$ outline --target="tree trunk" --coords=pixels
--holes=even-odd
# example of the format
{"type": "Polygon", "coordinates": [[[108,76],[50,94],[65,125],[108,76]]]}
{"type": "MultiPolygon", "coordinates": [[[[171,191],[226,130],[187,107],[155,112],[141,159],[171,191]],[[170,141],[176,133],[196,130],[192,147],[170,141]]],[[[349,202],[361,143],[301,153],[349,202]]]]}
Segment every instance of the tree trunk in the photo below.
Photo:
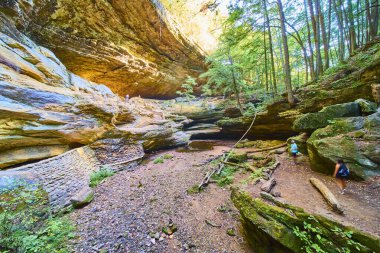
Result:
{"type": "Polygon", "coordinates": [[[266,92],[267,94],[269,90],[268,87],[268,74],[267,57],[267,48],[266,41],[265,26],[264,27],[264,60],[265,76],[265,86],[266,92]]]}
{"type": "Polygon", "coordinates": [[[357,49],[356,39],[356,35],[354,21],[353,9],[352,4],[352,0],[347,0],[347,7],[349,28],[349,35],[350,51],[350,55],[353,55],[355,50],[357,49]]]}
{"type": "Polygon", "coordinates": [[[281,32],[283,45],[285,62],[284,68],[285,74],[285,82],[286,88],[288,95],[288,101],[291,105],[295,104],[295,100],[293,94],[291,82],[291,75],[289,59],[289,54],[287,38],[286,34],[285,19],[281,0],[277,0],[277,1],[279,12],[281,27],[281,32]]]}
{"type": "Polygon", "coordinates": [[[322,36],[323,45],[324,51],[324,69],[327,69],[329,66],[329,46],[328,39],[326,31],[324,17],[322,9],[319,2],[317,5],[319,9],[319,18],[322,36]]]}
{"type": "Polygon", "coordinates": [[[334,211],[340,214],[344,213],[343,212],[343,210],[339,203],[335,197],[331,192],[326,186],[325,184],[324,184],[319,180],[315,178],[310,178],[310,181],[313,186],[318,189],[318,190],[322,195],[330,206],[332,207],[334,211]]]}
{"type": "Polygon", "coordinates": [[[333,0],[334,11],[336,12],[338,27],[338,46],[339,58],[339,62],[344,62],[345,52],[344,35],[343,20],[342,14],[339,8],[338,9],[337,0],[333,0]]]}
{"type": "Polygon", "coordinates": [[[316,69],[315,78],[318,79],[323,70],[322,59],[320,49],[320,35],[318,18],[318,10],[315,11],[317,11],[315,14],[312,0],[308,0],[309,9],[311,18],[313,31],[314,35],[314,39],[316,55],[316,69]]]}
{"type": "Polygon", "coordinates": [[[309,59],[310,73],[311,79],[314,80],[315,78],[314,58],[314,54],[311,41],[311,33],[310,28],[308,15],[307,8],[306,0],[304,0],[304,9],[306,21],[307,26],[307,30],[308,38],[307,36],[308,42],[310,56],[309,59]]]}
{"type": "Polygon", "coordinates": [[[265,17],[268,30],[269,47],[269,51],[271,60],[271,69],[273,85],[273,90],[274,94],[277,94],[277,87],[276,76],[276,72],[274,60],[273,48],[273,44],[271,30],[270,25],[269,14],[268,16],[266,1],[268,0],[263,0],[264,10],[265,17]]]}
{"type": "Polygon", "coordinates": [[[372,2],[371,20],[371,21],[373,25],[373,31],[372,38],[374,38],[378,35],[379,23],[379,0],[376,0],[372,2]]]}

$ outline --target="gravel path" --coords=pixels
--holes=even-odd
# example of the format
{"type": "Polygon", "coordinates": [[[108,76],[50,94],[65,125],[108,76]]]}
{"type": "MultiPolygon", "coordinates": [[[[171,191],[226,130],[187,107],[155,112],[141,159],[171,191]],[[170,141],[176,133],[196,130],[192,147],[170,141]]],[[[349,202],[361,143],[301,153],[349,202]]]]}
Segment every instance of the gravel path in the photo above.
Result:
{"type": "Polygon", "coordinates": [[[238,211],[233,206],[229,199],[229,190],[211,185],[203,192],[199,194],[187,194],[187,190],[192,186],[200,183],[205,173],[212,168],[207,163],[223,153],[229,147],[223,146],[215,146],[213,150],[191,153],[178,153],[172,150],[159,153],[152,156],[151,160],[139,166],[133,171],[123,171],[108,179],[96,188],[95,199],[91,204],[82,209],[74,211],[69,217],[77,224],[78,238],[73,243],[76,252],[218,252],[251,252],[241,235],[238,211]],[[168,226],[170,218],[176,225],[179,230],[169,237],[164,235],[161,231],[163,226],[168,226]],[[172,159],[168,159],[162,164],[153,164],[152,159],[165,154],[175,155],[172,159]],[[229,229],[236,231],[236,236],[230,236],[225,232],[229,229]],[[221,212],[216,209],[222,206],[227,206],[227,211],[221,212]],[[212,225],[206,223],[205,220],[210,221],[212,225]],[[155,235],[157,239],[150,238],[155,235]]]}

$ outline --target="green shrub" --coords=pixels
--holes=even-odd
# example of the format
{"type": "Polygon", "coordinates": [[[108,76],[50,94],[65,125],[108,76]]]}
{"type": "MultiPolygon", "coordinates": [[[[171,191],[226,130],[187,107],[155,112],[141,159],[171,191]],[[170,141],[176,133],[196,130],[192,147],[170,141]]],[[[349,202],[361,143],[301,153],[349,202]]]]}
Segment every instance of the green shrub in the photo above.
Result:
{"type": "Polygon", "coordinates": [[[74,237],[74,227],[68,219],[61,217],[52,217],[47,198],[46,192],[39,187],[26,184],[12,190],[4,190],[0,192],[0,252],[23,252],[28,253],[41,252],[62,253],[71,252],[67,245],[69,239],[74,237]]]}
{"type": "Polygon", "coordinates": [[[194,185],[192,186],[186,190],[187,194],[189,195],[199,193],[203,191],[203,190],[202,186],[200,189],[198,185],[194,185]]]}
{"type": "Polygon", "coordinates": [[[212,177],[213,180],[215,180],[218,186],[222,187],[233,183],[233,178],[234,180],[233,174],[240,169],[237,168],[232,166],[225,166],[224,168],[219,175],[215,174],[212,177]]]}
{"type": "Polygon", "coordinates": [[[162,157],[156,157],[158,158],[154,159],[153,163],[156,164],[160,163],[164,163],[164,158],[162,157]]]}
{"type": "Polygon", "coordinates": [[[90,179],[90,187],[95,187],[107,178],[112,176],[116,173],[110,169],[106,167],[102,167],[101,169],[92,173],[91,172],[90,179]]]}
{"type": "Polygon", "coordinates": [[[172,159],[174,156],[175,155],[169,154],[164,154],[163,157],[163,159],[172,159]]]}

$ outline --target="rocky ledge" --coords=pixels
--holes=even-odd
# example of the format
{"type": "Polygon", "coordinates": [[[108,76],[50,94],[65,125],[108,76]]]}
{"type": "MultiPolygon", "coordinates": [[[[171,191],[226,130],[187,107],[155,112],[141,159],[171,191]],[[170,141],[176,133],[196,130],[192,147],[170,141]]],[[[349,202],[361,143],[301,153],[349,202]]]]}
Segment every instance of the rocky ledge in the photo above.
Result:
{"type": "Polygon", "coordinates": [[[131,96],[156,97],[174,97],[176,91],[187,75],[198,76],[205,68],[203,61],[205,55],[198,46],[182,33],[178,25],[158,0],[129,0],[103,1],[81,0],[74,2],[70,0],[14,0],[0,2],[0,30],[15,39],[20,39],[19,33],[23,33],[40,45],[49,48],[63,63],[70,71],[88,80],[98,83],[104,83],[114,92],[124,97],[127,93],[131,96]]]}
{"type": "Polygon", "coordinates": [[[142,142],[147,149],[152,149],[186,143],[189,137],[181,131],[185,118],[177,118],[169,114],[165,116],[160,108],[154,102],[136,98],[126,101],[115,94],[107,87],[90,82],[70,72],[66,68],[51,51],[43,47],[38,46],[22,34],[18,34],[18,41],[3,33],[0,33],[0,168],[4,168],[21,163],[47,158],[61,154],[72,148],[92,143],[99,139],[110,138],[127,138],[133,141],[142,142]]]}
{"type": "Polygon", "coordinates": [[[312,252],[319,249],[325,252],[378,252],[380,249],[380,239],[372,235],[360,231],[351,227],[346,227],[321,215],[313,215],[306,212],[302,209],[270,197],[265,200],[260,198],[254,199],[247,193],[236,188],[231,192],[231,197],[234,204],[240,212],[247,239],[256,253],[273,252],[312,252]]]}

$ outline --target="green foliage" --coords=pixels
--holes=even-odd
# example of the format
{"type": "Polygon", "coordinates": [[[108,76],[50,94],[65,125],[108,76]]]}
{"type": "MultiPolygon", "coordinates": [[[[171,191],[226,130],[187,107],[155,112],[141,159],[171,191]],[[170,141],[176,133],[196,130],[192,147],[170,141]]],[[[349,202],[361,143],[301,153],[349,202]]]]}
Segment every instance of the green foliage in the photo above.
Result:
{"type": "Polygon", "coordinates": [[[163,157],[163,159],[172,159],[174,156],[175,155],[169,154],[164,154],[163,157]]]}
{"type": "Polygon", "coordinates": [[[91,172],[90,179],[90,187],[95,187],[105,180],[105,179],[114,175],[116,173],[110,169],[106,167],[102,167],[101,169],[92,173],[91,172]]]}
{"type": "Polygon", "coordinates": [[[165,154],[162,156],[158,157],[153,160],[153,163],[156,164],[160,163],[164,163],[164,160],[171,159],[175,156],[171,154],[165,154]]]}
{"type": "Polygon", "coordinates": [[[192,98],[193,99],[196,97],[192,94],[194,93],[193,89],[197,84],[195,78],[191,77],[192,76],[187,76],[186,82],[181,85],[181,90],[176,92],[176,94],[187,99],[189,102],[192,98]]]}
{"type": "MultiPolygon", "coordinates": [[[[326,238],[323,232],[319,226],[318,227],[319,222],[312,216],[307,218],[313,223],[318,225],[313,225],[305,221],[304,221],[302,229],[297,226],[293,229],[293,233],[299,238],[300,238],[303,243],[303,249],[308,253],[324,253],[329,252],[324,249],[334,247],[333,243],[331,242],[331,238],[326,238]]],[[[332,231],[337,237],[346,241],[348,245],[354,248],[359,252],[360,252],[362,245],[356,242],[351,239],[353,232],[351,231],[343,231],[342,229],[335,227],[332,231]]],[[[344,247],[340,248],[336,248],[336,252],[347,253],[351,252],[348,247],[344,247]]]]}
{"type": "Polygon", "coordinates": [[[164,158],[162,157],[158,157],[154,159],[153,163],[156,164],[160,163],[164,163],[164,158]]]}
{"type": "Polygon", "coordinates": [[[37,186],[28,185],[26,183],[15,189],[9,190],[4,190],[0,192],[0,252],[15,252],[38,253],[42,252],[61,253],[71,252],[67,245],[70,238],[73,238],[74,227],[68,219],[61,217],[52,217],[48,204],[47,193],[37,186]]]}
{"type": "Polygon", "coordinates": [[[203,190],[202,186],[200,189],[198,185],[194,185],[192,186],[186,190],[187,194],[189,195],[199,193],[203,191],[203,190]]]}
{"type": "Polygon", "coordinates": [[[212,177],[213,180],[215,180],[218,186],[222,187],[233,183],[233,178],[234,180],[233,174],[239,170],[238,168],[231,166],[226,165],[223,169],[219,175],[215,174],[212,177]]]}

